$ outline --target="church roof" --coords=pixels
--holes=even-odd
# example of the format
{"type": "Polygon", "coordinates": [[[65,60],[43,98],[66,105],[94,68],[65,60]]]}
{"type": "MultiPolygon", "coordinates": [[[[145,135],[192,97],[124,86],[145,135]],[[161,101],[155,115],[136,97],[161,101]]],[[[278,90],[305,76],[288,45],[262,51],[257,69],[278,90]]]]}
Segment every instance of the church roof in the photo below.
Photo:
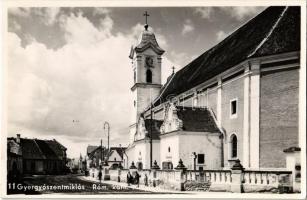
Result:
{"type": "Polygon", "coordinates": [[[186,131],[199,132],[204,132],[219,133],[220,131],[216,124],[214,119],[210,112],[207,108],[194,108],[190,107],[176,106],[177,111],[177,115],[180,120],[182,120],[183,125],[182,130],[186,131]]]}
{"type": "MultiPolygon", "coordinates": [[[[163,122],[164,121],[153,119],[152,122],[152,139],[154,140],[158,140],[160,139],[159,134],[160,136],[160,128],[163,122]]],[[[151,119],[145,119],[145,126],[148,133],[148,136],[146,137],[149,137],[151,132],[151,119]]]]}
{"type": "Polygon", "coordinates": [[[167,96],[174,96],[186,91],[225,71],[249,58],[258,57],[300,50],[300,7],[283,7],[275,6],[268,8],[234,32],[222,41],[198,57],[176,73],[161,91],[160,95],[156,100],[154,104],[157,105],[167,100],[167,96]]]}
{"type": "Polygon", "coordinates": [[[152,31],[148,30],[148,26],[147,29],[145,24],[145,30],[142,31],[142,34],[141,34],[139,43],[135,46],[134,50],[137,52],[142,52],[148,48],[151,47],[156,53],[161,55],[162,54],[165,52],[159,45],[156,39],[155,35],[152,31]]]}

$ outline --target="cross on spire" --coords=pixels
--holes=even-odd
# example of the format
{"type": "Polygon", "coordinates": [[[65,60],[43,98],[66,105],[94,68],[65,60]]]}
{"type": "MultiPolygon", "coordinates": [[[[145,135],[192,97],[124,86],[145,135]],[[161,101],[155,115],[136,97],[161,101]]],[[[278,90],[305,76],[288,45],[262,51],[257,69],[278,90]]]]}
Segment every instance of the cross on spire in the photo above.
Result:
{"type": "Polygon", "coordinates": [[[145,13],[142,15],[145,16],[145,24],[147,24],[147,17],[151,16],[147,13],[147,11],[145,11],[145,13]]]}
{"type": "Polygon", "coordinates": [[[173,65],[172,70],[173,75],[175,72],[175,67],[173,65]]]}

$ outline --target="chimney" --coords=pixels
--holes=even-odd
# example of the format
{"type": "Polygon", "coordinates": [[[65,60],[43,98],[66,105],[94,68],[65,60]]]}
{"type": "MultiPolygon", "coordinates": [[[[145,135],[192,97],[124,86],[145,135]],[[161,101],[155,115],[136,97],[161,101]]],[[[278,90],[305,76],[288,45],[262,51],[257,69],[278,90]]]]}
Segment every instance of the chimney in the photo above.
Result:
{"type": "Polygon", "coordinates": [[[20,134],[17,134],[16,142],[19,143],[20,143],[20,134]]]}

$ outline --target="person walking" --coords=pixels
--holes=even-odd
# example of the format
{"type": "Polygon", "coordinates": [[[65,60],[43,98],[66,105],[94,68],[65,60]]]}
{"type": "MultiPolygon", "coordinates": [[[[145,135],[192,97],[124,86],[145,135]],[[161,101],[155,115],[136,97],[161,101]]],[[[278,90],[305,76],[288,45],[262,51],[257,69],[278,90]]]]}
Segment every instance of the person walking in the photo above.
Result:
{"type": "Polygon", "coordinates": [[[144,181],[145,186],[148,186],[148,178],[147,174],[145,174],[144,181]]]}
{"type": "Polygon", "coordinates": [[[102,176],[102,170],[100,169],[98,175],[99,181],[101,184],[102,176]]]}
{"type": "Polygon", "coordinates": [[[131,171],[128,171],[127,176],[127,183],[129,187],[132,179],[132,176],[130,172],[131,171]]]}
{"type": "Polygon", "coordinates": [[[140,177],[141,177],[137,171],[136,172],[135,176],[137,187],[139,187],[139,181],[140,177]]]}

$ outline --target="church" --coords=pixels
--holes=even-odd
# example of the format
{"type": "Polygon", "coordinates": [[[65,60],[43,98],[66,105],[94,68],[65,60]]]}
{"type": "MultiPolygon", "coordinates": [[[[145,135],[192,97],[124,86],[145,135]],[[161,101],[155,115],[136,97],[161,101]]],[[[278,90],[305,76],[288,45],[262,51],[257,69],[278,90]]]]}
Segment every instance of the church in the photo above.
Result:
{"type": "Polygon", "coordinates": [[[300,69],[300,7],[269,7],[243,25],[223,40],[205,52],[178,71],[170,75],[166,83],[162,86],[161,79],[161,65],[165,51],[158,43],[158,39],[153,32],[148,29],[148,24],[145,25],[137,45],[132,46],[129,57],[132,61],[132,76],[134,80],[134,84],[131,89],[134,101],[130,103],[134,109],[130,128],[129,145],[126,151],[127,157],[124,163],[124,168],[130,168],[132,161],[138,169],[150,169],[155,161],[161,169],[172,169],[176,167],[180,158],[188,169],[195,170],[220,169],[229,169],[238,158],[245,169],[274,169],[286,167],[286,159],[285,152],[294,151],[300,151],[299,136],[299,91],[300,69]]]}

